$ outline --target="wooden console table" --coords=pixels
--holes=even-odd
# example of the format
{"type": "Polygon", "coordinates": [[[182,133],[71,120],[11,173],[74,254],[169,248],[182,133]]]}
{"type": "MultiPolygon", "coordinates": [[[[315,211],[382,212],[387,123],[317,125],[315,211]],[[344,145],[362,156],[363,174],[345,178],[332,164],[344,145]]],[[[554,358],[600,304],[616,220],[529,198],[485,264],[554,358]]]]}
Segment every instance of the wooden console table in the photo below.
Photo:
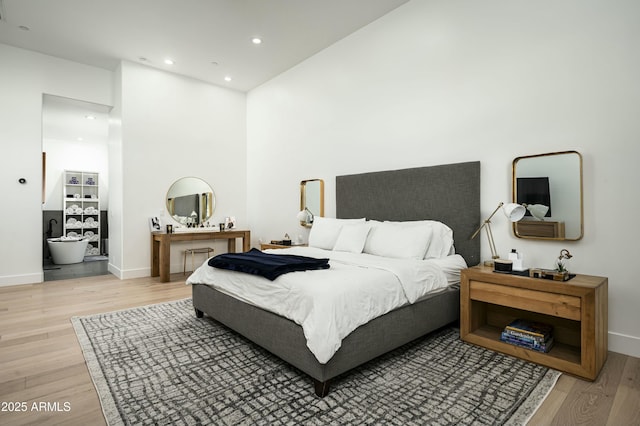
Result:
{"type": "Polygon", "coordinates": [[[245,253],[250,250],[250,230],[229,230],[231,231],[199,232],[177,232],[173,233],[155,232],[151,233],[151,277],[160,276],[160,282],[168,282],[170,279],[170,250],[171,242],[180,241],[188,241],[209,240],[224,239],[228,240],[228,252],[232,253],[236,251],[236,238],[242,238],[242,249],[245,253]]]}

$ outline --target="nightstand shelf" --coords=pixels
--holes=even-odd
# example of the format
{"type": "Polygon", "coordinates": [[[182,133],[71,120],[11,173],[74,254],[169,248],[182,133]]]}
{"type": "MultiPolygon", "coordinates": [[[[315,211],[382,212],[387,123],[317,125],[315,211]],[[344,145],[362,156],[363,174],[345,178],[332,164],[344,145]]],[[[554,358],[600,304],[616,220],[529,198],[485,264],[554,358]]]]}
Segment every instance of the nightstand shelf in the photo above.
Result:
{"type": "Polygon", "coordinates": [[[461,337],[464,341],[514,356],[590,380],[595,380],[607,357],[607,278],[579,275],[566,282],[560,282],[514,275],[497,274],[487,267],[472,267],[461,272],[461,337]],[[548,353],[540,352],[501,342],[500,337],[503,328],[517,317],[553,325],[554,345],[548,353]]]}
{"type": "Polygon", "coordinates": [[[572,365],[580,363],[580,348],[572,345],[556,342],[552,348],[548,353],[541,353],[502,342],[500,338],[503,328],[488,325],[484,325],[473,332],[479,342],[485,341],[484,347],[495,346],[495,350],[502,352],[509,352],[516,351],[515,356],[545,365],[545,361],[549,358],[556,358],[558,363],[562,363],[567,362],[572,365]]]}

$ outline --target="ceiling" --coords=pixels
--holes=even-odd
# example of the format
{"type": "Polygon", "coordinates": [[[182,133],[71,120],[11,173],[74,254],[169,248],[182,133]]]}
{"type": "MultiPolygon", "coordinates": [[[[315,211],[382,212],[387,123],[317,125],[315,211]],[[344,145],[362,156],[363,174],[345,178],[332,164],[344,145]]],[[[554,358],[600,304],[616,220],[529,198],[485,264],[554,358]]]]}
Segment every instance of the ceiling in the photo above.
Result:
{"type": "Polygon", "coordinates": [[[409,0],[105,0],[0,0],[0,43],[6,44],[114,71],[121,60],[136,62],[241,91],[251,90],[403,4],[409,0]],[[262,44],[251,43],[253,37],[261,37],[262,44]],[[163,62],[169,57],[176,62],[169,66],[163,62]]]}

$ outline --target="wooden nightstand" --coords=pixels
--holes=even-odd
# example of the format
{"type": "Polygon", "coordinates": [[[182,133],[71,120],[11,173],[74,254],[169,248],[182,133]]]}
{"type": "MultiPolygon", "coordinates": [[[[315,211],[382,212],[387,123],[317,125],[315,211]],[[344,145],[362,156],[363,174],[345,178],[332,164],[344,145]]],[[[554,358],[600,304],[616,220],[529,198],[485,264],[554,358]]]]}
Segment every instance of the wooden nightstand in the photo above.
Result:
{"type": "Polygon", "coordinates": [[[261,243],[260,248],[260,250],[271,249],[282,249],[296,247],[305,247],[308,245],[306,244],[300,244],[284,245],[268,243],[261,243]]]}
{"type": "Polygon", "coordinates": [[[607,357],[608,345],[608,279],[604,277],[577,275],[569,281],[562,282],[493,272],[491,268],[479,266],[463,270],[461,274],[461,313],[460,336],[465,341],[590,380],[595,380],[607,357]],[[500,335],[505,326],[517,317],[550,324],[554,327],[554,345],[548,353],[537,352],[500,341],[500,335]]]}

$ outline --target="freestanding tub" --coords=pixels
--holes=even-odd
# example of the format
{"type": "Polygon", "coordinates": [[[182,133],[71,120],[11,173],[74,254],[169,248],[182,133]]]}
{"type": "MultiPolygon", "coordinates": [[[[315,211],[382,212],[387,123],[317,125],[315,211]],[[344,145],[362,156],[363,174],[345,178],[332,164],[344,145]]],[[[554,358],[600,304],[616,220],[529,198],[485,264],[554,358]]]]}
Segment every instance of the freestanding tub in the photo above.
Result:
{"type": "Polygon", "coordinates": [[[53,239],[47,239],[48,245],[54,264],[70,264],[83,262],[89,240],[62,239],[58,237],[53,239]]]}

